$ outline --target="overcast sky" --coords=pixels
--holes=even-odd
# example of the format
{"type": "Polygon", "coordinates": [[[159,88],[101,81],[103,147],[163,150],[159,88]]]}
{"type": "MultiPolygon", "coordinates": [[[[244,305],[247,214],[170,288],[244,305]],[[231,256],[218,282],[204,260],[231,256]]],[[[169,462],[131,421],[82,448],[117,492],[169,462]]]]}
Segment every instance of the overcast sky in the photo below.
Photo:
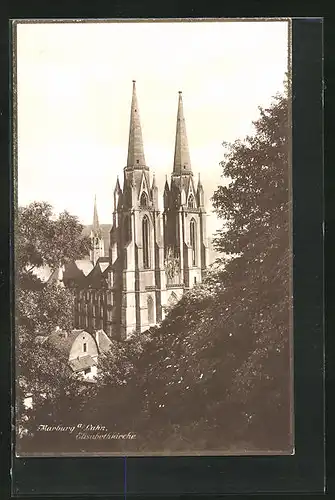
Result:
{"type": "MultiPolygon", "coordinates": [[[[222,141],[233,141],[251,132],[251,121],[258,118],[258,105],[266,106],[277,91],[281,91],[287,67],[288,23],[284,21],[274,22],[192,22],[19,24],[17,30],[18,148],[18,194],[20,206],[35,200],[49,201],[58,212],[65,209],[78,216],[83,223],[92,223],[94,194],[97,195],[100,223],[112,223],[113,193],[117,173],[121,178],[127,157],[132,79],[136,81],[146,160],[151,172],[155,172],[161,194],[166,174],[170,175],[173,163],[178,91],[183,90],[184,109],[192,167],[196,177],[201,173],[207,201],[207,210],[211,211],[210,197],[218,184],[222,183],[220,163],[223,155],[222,141]]],[[[213,214],[208,220],[209,234],[219,226],[213,214]]]]}

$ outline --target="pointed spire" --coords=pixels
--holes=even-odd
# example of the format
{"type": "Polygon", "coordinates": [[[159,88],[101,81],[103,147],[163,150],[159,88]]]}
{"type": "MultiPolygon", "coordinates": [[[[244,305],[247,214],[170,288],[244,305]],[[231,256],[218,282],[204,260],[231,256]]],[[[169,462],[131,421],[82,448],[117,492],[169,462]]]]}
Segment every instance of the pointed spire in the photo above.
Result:
{"type": "Polygon", "coordinates": [[[167,175],[165,175],[165,184],[164,189],[165,191],[169,191],[169,185],[167,175]]]}
{"type": "Polygon", "coordinates": [[[131,107],[129,138],[128,150],[127,165],[128,168],[142,168],[146,166],[144,152],[141,126],[138,106],[136,92],[136,83],[133,79],[133,87],[131,107]]]}
{"type": "Polygon", "coordinates": [[[153,173],[152,187],[152,191],[154,189],[157,189],[155,174],[156,173],[153,173]]]}
{"type": "Polygon", "coordinates": [[[173,173],[179,175],[182,173],[187,173],[192,174],[189,152],[185,121],[183,109],[182,93],[180,90],[179,93],[178,107],[177,120],[176,132],[175,145],[175,149],[174,160],[173,173]]]}
{"type": "Polygon", "coordinates": [[[120,192],[121,190],[119,179],[119,175],[117,175],[117,178],[115,187],[114,192],[120,192]]]}
{"type": "Polygon", "coordinates": [[[203,186],[201,182],[200,176],[200,172],[198,175],[197,196],[198,204],[199,207],[204,207],[204,191],[203,186]]]}
{"type": "Polygon", "coordinates": [[[92,230],[94,233],[95,234],[100,234],[100,228],[98,216],[97,205],[96,199],[96,195],[95,194],[94,203],[94,208],[93,221],[92,230]]]}

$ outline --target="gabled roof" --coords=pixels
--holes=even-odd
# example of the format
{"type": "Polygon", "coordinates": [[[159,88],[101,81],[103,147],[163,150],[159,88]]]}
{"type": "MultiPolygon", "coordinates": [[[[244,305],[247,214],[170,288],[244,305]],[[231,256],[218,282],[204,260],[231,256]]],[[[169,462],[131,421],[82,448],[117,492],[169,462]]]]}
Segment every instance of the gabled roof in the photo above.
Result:
{"type": "Polygon", "coordinates": [[[107,277],[107,270],[109,269],[110,263],[108,258],[100,258],[95,265],[90,273],[87,275],[87,279],[86,283],[94,288],[100,288],[100,285],[106,281],[107,277]]]}
{"type": "Polygon", "coordinates": [[[96,365],[96,361],[90,355],[86,355],[78,358],[73,359],[69,361],[69,364],[73,371],[76,372],[84,370],[93,366],[96,365]]]}
{"type": "Polygon", "coordinates": [[[78,285],[80,282],[84,282],[85,278],[93,268],[92,262],[88,260],[81,260],[77,261],[71,261],[65,264],[64,269],[63,276],[63,280],[66,285],[70,280],[74,280],[78,285]]]}
{"type": "Polygon", "coordinates": [[[83,260],[76,260],[75,263],[76,267],[86,276],[90,273],[93,268],[94,267],[92,262],[90,260],[86,259],[81,259],[83,260]]]}

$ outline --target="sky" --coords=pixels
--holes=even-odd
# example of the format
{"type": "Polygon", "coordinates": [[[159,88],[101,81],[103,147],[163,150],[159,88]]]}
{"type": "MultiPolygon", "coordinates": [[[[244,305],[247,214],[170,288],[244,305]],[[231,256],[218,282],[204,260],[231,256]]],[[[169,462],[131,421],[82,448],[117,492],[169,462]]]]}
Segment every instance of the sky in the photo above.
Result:
{"type": "Polygon", "coordinates": [[[217,186],[223,183],[220,164],[224,151],[222,143],[242,139],[252,131],[252,121],[259,117],[258,106],[269,106],[273,95],[282,90],[288,59],[288,22],[245,21],[193,22],[22,23],[17,25],[17,62],[18,204],[24,206],[33,201],[49,201],[57,213],[65,209],[77,216],[84,225],[92,223],[94,198],[96,194],[100,222],[107,224],[112,222],[113,195],[117,174],[122,181],[127,158],[132,80],[136,80],[137,93],[146,161],[151,173],[155,173],[162,200],[165,176],[172,173],[177,110],[178,90],[183,92],[184,112],[192,167],[196,180],[200,172],[205,192],[209,235],[222,225],[213,212],[210,199],[217,186]]]}

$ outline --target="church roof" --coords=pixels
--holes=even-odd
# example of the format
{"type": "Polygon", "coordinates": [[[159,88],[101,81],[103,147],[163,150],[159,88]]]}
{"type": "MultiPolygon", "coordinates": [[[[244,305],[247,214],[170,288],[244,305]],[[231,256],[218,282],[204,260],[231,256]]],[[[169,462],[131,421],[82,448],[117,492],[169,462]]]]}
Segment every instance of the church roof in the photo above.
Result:
{"type": "Polygon", "coordinates": [[[175,145],[174,163],[173,168],[173,173],[179,175],[183,173],[187,173],[192,174],[191,166],[188,143],[183,107],[182,92],[179,92],[178,106],[175,145]]]}
{"type": "Polygon", "coordinates": [[[127,167],[136,168],[142,168],[146,166],[143,144],[142,133],[139,111],[136,92],[136,83],[137,82],[133,81],[133,86],[131,108],[130,124],[129,135],[128,152],[127,161],[127,167]]]}
{"type": "Polygon", "coordinates": [[[79,270],[86,276],[90,273],[93,268],[93,264],[90,260],[84,259],[80,259],[82,260],[76,260],[75,263],[76,266],[78,270],[79,270]]]}

